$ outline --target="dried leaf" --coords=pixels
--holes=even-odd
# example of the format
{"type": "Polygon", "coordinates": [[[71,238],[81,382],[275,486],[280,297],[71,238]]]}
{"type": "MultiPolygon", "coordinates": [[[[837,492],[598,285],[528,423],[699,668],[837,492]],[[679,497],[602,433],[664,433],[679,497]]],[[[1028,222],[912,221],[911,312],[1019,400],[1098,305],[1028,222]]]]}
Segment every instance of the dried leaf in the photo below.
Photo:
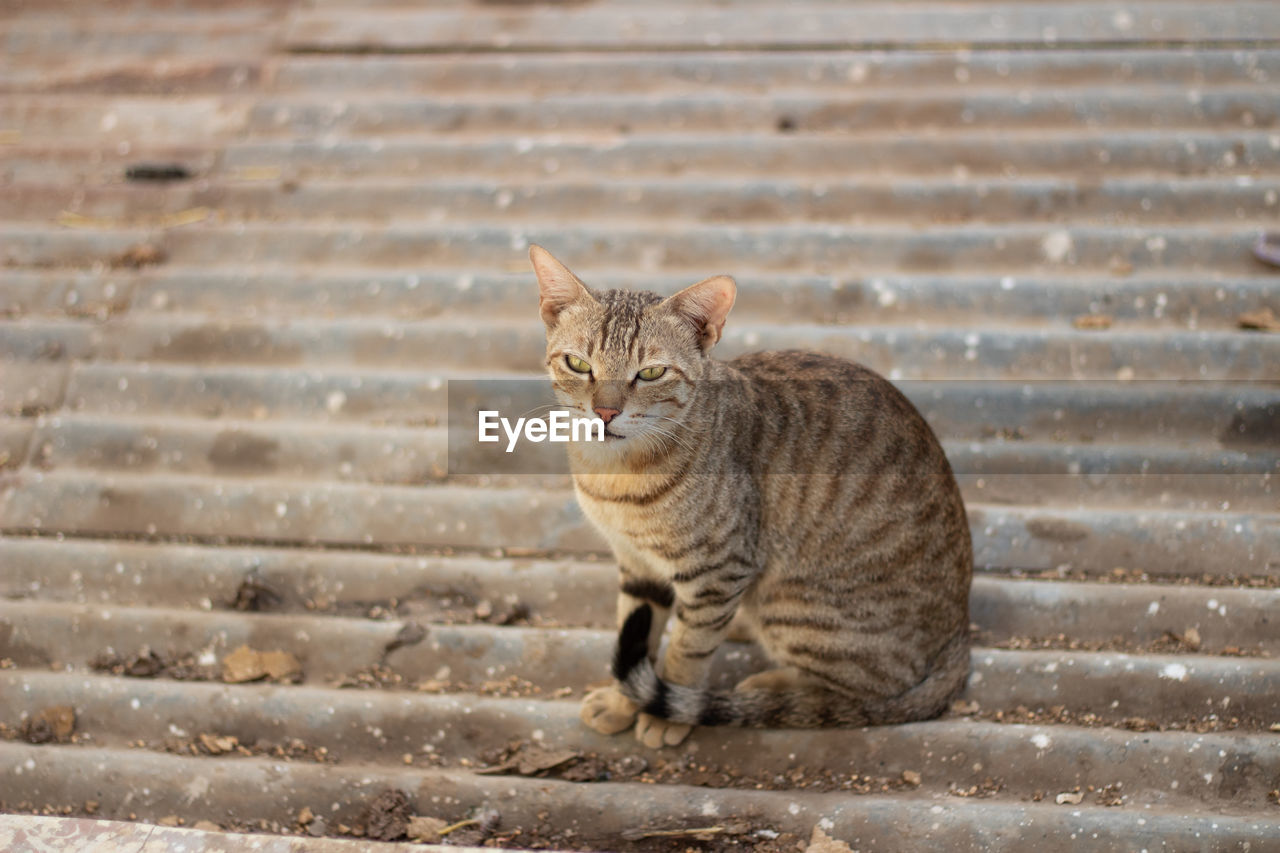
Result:
{"type": "Polygon", "coordinates": [[[56,223],[66,228],[88,230],[101,230],[117,228],[139,227],[171,228],[200,222],[212,216],[212,210],[207,207],[196,207],[171,213],[139,218],[124,219],[105,217],[93,217],[66,210],[60,212],[55,219],[56,223]]]}
{"type": "Polygon", "coordinates": [[[235,168],[231,173],[231,178],[235,180],[248,181],[269,181],[279,179],[282,173],[280,168],[275,166],[246,166],[235,168]]]}
{"type": "Polygon", "coordinates": [[[805,853],[852,853],[850,846],[844,842],[829,836],[819,827],[815,826],[805,853]]]}
{"type": "Polygon", "coordinates": [[[440,831],[449,825],[447,821],[438,818],[414,816],[409,819],[406,832],[410,840],[422,843],[439,843],[442,837],[440,831]]]}
{"type": "Polygon", "coordinates": [[[230,752],[236,749],[239,744],[238,738],[234,736],[224,736],[208,734],[200,734],[198,739],[203,747],[212,755],[218,755],[230,752]]]}
{"type": "Polygon", "coordinates": [[[1280,318],[1277,318],[1273,310],[1269,307],[1264,307],[1254,311],[1241,313],[1237,318],[1237,324],[1241,329],[1271,332],[1280,332],[1280,318]]]}
{"type": "Polygon", "coordinates": [[[1085,330],[1102,330],[1109,329],[1115,320],[1112,316],[1104,314],[1091,314],[1076,317],[1073,321],[1073,326],[1078,329],[1085,330]]]}
{"type": "Polygon", "coordinates": [[[223,669],[222,677],[226,683],[240,683],[252,681],[265,677],[267,673],[263,660],[262,653],[250,648],[246,645],[242,645],[224,658],[222,663],[223,669]]]}
{"type": "Polygon", "coordinates": [[[260,652],[260,660],[263,668],[269,678],[279,680],[293,680],[301,676],[302,672],[301,664],[291,652],[277,651],[260,652]]]}
{"type": "Polygon", "coordinates": [[[1183,643],[1190,649],[1194,651],[1200,649],[1202,644],[1202,640],[1198,630],[1194,627],[1190,627],[1184,633],[1182,639],[1183,643]]]}
{"type": "Polygon", "coordinates": [[[752,831],[752,827],[745,822],[733,821],[715,825],[683,828],[662,829],[655,827],[644,827],[622,831],[621,836],[623,840],[636,841],[652,838],[672,838],[691,837],[698,840],[710,840],[718,836],[746,835],[752,831]]]}
{"type": "Polygon", "coordinates": [[[571,749],[549,750],[534,746],[525,746],[509,759],[501,764],[478,772],[487,775],[498,775],[508,773],[515,773],[519,775],[530,776],[562,766],[580,757],[580,753],[571,749]]]}
{"type": "Polygon", "coordinates": [[[918,786],[922,784],[922,777],[920,773],[912,770],[904,770],[902,773],[902,777],[905,782],[913,786],[918,786]]]}
{"type": "Polygon", "coordinates": [[[1084,797],[1083,792],[1063,792],[1056,795],[1055,802],[1059,805],[1069,804],[1076,805],[1081,803],[1084,797]]]}

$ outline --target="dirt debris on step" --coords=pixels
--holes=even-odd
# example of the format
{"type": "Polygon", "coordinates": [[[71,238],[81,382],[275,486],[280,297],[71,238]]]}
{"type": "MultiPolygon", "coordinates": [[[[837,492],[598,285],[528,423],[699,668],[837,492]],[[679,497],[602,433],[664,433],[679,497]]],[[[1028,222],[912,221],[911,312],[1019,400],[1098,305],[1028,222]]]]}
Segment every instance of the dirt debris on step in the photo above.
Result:
{"type": "Polygon", "coordinates": [[[410,808],[408,796],[402,791],[394,788],[388,788],[380,793],[366,808],[361,818],[361,824],[364,836],[373,840],[394,841],[405,837],[410,816],[410,808]]]}
{"type": "Polygon", "coordinates": [[[240,611],[255,612],[271,611],[277,609],[283,601],[283,595],[262,576],[256,568],[248,572],[237,589],[236,595],[231,604],[232,608],[240,611]]]}
{"type": "MultiPolygon", "coordinates": [[[[402,675],[389,667],[379,664],[375,664],[340,677],[331,682],[331,686],[341,689],[369,689],[396,688],[406,686],[406,680],[402,675]]],[[[432,692],[444,692],[442,691],[428,691],[432,692]]]]}
{"type": "Polygon", "coordinates": [[[108,262],[110,267],[118,269],[132,269],[136,270],[164,263],[167,259],[167,254],[160,248],[151,244],[138,244],[128,248],[119,254],[111,257],[108,262]]]}
{"type": "Polygon", "coordinates": [[[418,644],[426,637],[428,632],[426,628],[418,622],[409,621],[404,623],[394,638],[385,646],[384,654],[388,654],[397,649],[418,644]]]}
{"type": "Polygon", "coordinates": [[[1075,711],[1062,705],[1032,709],[1022,704],[1012,709],[979,709],[958,714],[954,709],[942,718],[959,716],[991,722],[1019,725],[1070,725],[1088,728],[1115,728],[1138,732],[1159,731],[1181,731],[1201,734],[1253,729],[1261,730],[1266,728],[1268,721],[1234,716],[1220,716],[1212,713],[1197,717],[1155,720],[1137,716],[1127,716],[1075,711]]]}
{"type": "Polygon", "coordinates": [[[984,799],[996,796],[1004,789],[1003,781],[987,777],[980,783],[963,788],[951,782],[947,793],[951,796],[962,798],[971,798],[984,799]]]}
{"type": "Polygon", "coordinates": [[[200,744],[209,755],[220,755],[234,751],[239,745],[238,737],[232,736],[223,736],[207,734],[202,734],[197,738],[200,744]]]}
{"type": "Polygon", "coordinates": [[[980,646],[1014,651],[1041,650],[1101,652],[1116,652],[1128,654],[1177,654],[1192,653],[1209,654],[1225,657],[1249,657],[1268,658],[1272,656],[1267,650],[1256,648],[1249,649],[1234,645],[1205,649],[1200,633],[1193,625],[1181,632],[1166,631],[1161,637],[1144,642],[1135,642],[1120,636],[1099,640],[1081,640],[1062,633],[1042,636],[998,637],[990,632],[979,629],[974,632],[974,643],[980,646]]]}
{"type": "Polygon", "coordinates": [[[76,715],[73,707],[64,705],[46,707],[23,722],[21,729],[21,737],[29,743],[35,744],[60,743],[71,743],[76,724],[76,715]]]}
{"type": "Polygon", "coordinates": [[[208,733],[202,733],[193,738],[172,736],[164,738],[163,749],[171,754],[197,756],[262,756],[288,761],[305,761],[315,763],[336,763],[336,757],[324,746],[311,746],[298,738],[287,738],[282,743],[259,737],[250,744],[233,735],[208,733]]]}
{"type": "Polygon", "coordinates": [[[195,655],[184,655],[168,661],[145,644],[136,654],[125,656],[105,654],[92,659],[89,664],[92,670],[122,676],[141,678],[164,677],[182,681],[220,681],[219,668],[213,664],[201,664],[195,655]]]}
{"type": "Polygon", "coordinates": [[[136,163],[125,168],[124,175],[126,180],[134,182],[169,182],[189,180],[193,177],[192,170],[180,163],[136,163]]]}

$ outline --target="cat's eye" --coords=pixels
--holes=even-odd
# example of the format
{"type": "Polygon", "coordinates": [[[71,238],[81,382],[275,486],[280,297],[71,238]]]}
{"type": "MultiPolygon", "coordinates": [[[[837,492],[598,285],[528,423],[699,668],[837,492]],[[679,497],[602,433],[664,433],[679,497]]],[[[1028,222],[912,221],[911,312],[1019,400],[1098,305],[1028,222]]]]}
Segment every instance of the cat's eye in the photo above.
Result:
{"type": "Polygon", "coordinates": [[[591,373],[591,365],[584,360],[574,355],[565,355],[566,365],[572,370],[578,373],[591,373]]]}
{"type": "Polygon", "coordinates": [[[637,374],[638,378],[647,381],[652,381],[661,377],[665,372],[667,368],[664,366],[652,366],[640,370],[637,374]]]}

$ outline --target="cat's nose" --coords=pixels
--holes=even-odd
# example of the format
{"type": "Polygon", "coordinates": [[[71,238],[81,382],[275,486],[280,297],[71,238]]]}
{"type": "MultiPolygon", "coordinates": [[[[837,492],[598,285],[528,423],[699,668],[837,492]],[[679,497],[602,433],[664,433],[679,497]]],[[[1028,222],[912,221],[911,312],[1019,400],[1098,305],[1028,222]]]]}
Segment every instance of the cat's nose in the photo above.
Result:
{"type": "Polygon", "coordinates": [[[610,422],[612,418],[620,413],[620,409],[601,407],[595,407],[593,410],[606,424],[610,422]]]}

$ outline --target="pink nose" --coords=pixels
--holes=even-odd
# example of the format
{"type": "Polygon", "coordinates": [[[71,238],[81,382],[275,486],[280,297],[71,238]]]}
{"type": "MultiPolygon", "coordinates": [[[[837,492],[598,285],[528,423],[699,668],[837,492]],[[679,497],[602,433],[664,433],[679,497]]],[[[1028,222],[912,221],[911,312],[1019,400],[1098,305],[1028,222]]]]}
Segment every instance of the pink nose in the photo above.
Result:
{"type": "Polygon", "coordinates": [[[612,408],[596,407],[593,410],[606,424],[610,422],[614,416],[620,414],[620,410],[612,408]]]}

